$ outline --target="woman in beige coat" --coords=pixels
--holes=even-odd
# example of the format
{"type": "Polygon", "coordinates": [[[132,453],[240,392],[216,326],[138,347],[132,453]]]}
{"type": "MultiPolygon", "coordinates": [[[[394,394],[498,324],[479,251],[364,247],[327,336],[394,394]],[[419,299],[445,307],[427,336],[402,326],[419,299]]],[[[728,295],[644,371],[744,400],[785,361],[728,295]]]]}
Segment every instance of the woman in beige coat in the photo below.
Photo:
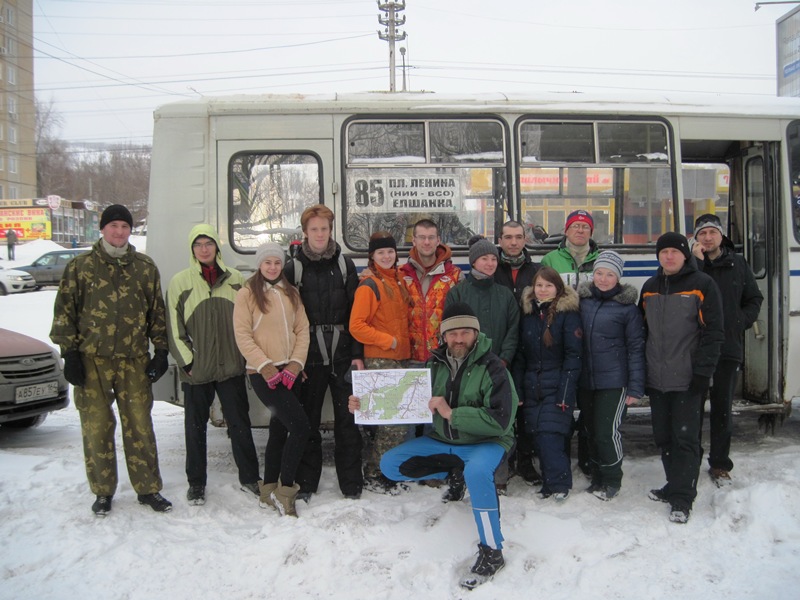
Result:
{"type": "Polygon", "coordinates": [[[259,399],[271,412],[268,441],[265,452],[264,480],[259,482],[261,507],[273,506],[283,515],[297,516],[295,502],[299,486],[295,482],[295,475],[309,436],[309,423],[299,399],[300,376],[305,365],[309,344],[309,323],[298,292],[286,279],[283,273],[285,254],[277,243],[266,243],[256,251],[258,269],[238,292],[234,303],[234,331],[238,348],[246,360],[246,368],[251,384],[259,399]]]}

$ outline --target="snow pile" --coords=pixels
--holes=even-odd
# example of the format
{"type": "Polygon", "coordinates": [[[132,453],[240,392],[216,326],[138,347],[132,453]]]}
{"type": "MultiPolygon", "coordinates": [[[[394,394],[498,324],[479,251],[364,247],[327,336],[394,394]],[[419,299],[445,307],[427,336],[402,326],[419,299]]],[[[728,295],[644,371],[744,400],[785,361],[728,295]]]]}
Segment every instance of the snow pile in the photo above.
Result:
{"type": "MultiPolygon", "coordinates": [[[[469,503],[441,504],[441,489],[415,485],[404,496],[386,497],[365,492],[360,501],[342,499],[330,460],[326,460],[320,491],[308,505],[299,502],[300,519],[283,518],[258,506],[256,497],[240,491],[225,430],[209,428],[207,504],[197,507],[186,504],[182,409],[158,401],[153,412],[166,495],[175,505],[165,516],[138,505],[127,477],[118,434],[120,481],[112,512],[105,520],[94,517],[89,509],[93,499],[85,479],[79,420],[74,406],[51,415],[41,427],[28,431],[0,430],[0,532],[6,548],[0,559],[0,598],[65,599],[102,596],[137,599],[256,598],[420,598],[675,599],[790,599],[798,596],[800,549],[800,415],[790,418],[769,437],[758,432],[755,416],[736,417],[733,486],[717,490],[702,470],[697,501],[688,525],[670,524],[667,505],[648,500],[647,490],[663,485],[663,471],[646,423],[632,422],[625,426],[625,478],[620,496],[607,504],[582,491],[589,483],[576,469],[574,492],[562,506],[536,498],[534,489],[513,478],[501,505],[507,566],[493,581],[470,593],[457,587],[459,576],[474,562],[477,538],[469,503]]],[[[47,340],[54,290],[0,298],[0,325],[47,340]]],[[[267,431],[253,432],[259,452],[263,452],[267,431]]]]}

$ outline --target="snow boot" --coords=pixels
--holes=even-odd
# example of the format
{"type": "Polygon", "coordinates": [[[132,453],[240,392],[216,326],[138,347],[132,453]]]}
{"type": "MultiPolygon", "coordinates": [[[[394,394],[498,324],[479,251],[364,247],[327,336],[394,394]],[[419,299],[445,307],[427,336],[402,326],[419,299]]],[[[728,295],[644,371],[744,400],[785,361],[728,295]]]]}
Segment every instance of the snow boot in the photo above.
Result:
{"type": "Polygon", "coordinates": [[[197,506],[205,504],[205,487],[201,485],[193,485],[188,488],[187,494],[187,501],[190,503],[188,504],[197,506]]]}
{"type": "Polygon", "coordinates": [[[138,495],[137,498],[140,504],[148,506],[156,512],[162,512],[162,513],[171,511],[172,507],[172,503],[163,497],[159,492],[150,494],[138,495]]]}
{"type": "Polygon", "coordinates": [[[460,582],[461,587],[471,590],[490,580],[506,565],[502,554],[502,550],[498,549],[493,549],[483,544],[478,544],[478,558],[468,574],[460,582]]]}
{"type": "Polygon", "coordinates": [[[712,481],[718,488],[726,487],[732,484],[732,479],[729,472],[727,470],[716,468],[709,468],[709,474],[712,481]]]}
{"type": "Polygon", "coordinates": [[[667,496],[666,487],[665,485],[664,487],[655,489],[651,489],[648,495],[649,499],[654,501],[667,503],[669,501],[667,496]]]}
{"type": "Polygon", "coordinates": [[[592,493],[595,497],[603,501],[608,501],[616,497],[619,493],[619,488],[610,486],[601,486],[597,489],[595,489],[592,493]]]}
{"type": "Polygon", "coordinates": [[[275,507],[282,516],[287,516],[298,517],[295,506],[296,498],[300,488],[299,484],[296,483],[290,487],[279,484],[276,489],[271,492],[270,497],[275,507]]]}
{"type": "Polygon", "coordinates": [[[448,475],[446,479],[448,486],[448,490],[443,494],[442,499],[443,503],[463,501],[466,491],[466,485],[462,468],[454,468],[448,475]]]}
{"type": "Polygon", "coordinates": [[[265,484],[262,479],[257,482],[259,490],[259,506],[262,508],[277,508],[271,498],[272,492],[276,489],[278,484],[276,482],[265,484]]]}
{"type": "Polygon", "coordinates": [[[672,505],[671,510],[669,517],[670,522],[681,524],[684,524],[688,522],[690,514],[690,510],[685,508],[679,507],[672,505]]]}
{"type": "Polygon", "coordinates": [[[112,496],[108,496],[98,495],[95,502],[93,503],[92,508],[93,513],[98,517],[103,517],[107,516],[110,512],[112,507],[112,496]]]}

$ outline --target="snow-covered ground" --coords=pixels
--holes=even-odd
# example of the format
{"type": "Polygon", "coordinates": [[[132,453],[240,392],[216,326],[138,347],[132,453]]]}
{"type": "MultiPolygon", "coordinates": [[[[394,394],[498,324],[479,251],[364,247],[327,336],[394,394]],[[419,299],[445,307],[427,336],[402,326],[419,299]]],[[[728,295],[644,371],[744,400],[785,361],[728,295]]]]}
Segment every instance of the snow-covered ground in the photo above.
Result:
{"type": "MultiPolygon", "coordinates": [[[[210,428],[208,501],[204,507],[186,505],[182,410],[158,401],[153,413],[166,496],[175,503],[171,514],[157,514],[137,503],[119,452],[120,484],[110,516],[95,519],[89,508],[93,500],[85,479],[79,421],[74,406],[50,415],[41,427],[27,431],[0,430],[0,534],[5,549],[0,554],[0,599],[124,598],[129,599],[268,598],[415,598],[636,599],[795,599],[800,595],[800,409],[771,436],[759,433],[754,415],[736,417],[734,485],[717,490],[702,469],[698,497],[688,525],[670,524],[667,505],[648,500],[646,491],[663,484],[662,468],[646,422],[632,421],[625,426],[625,478],[620,496],[607,504],[581,491],[588,483],[576,470],[574,494],[562,506],[536,498],[534,489],[514,478],[501,504],[507,566],[493,581],[470,593],[458,587],[458,578],[474,562],[477,538],[468,502],[444,505],[438,501],[442,490],[416,485],[399,498],[366,493],[356,502],[340,496],[330,460],[326,461],[320,493],[298,507],[299,519],[284,518],[258,507],[255,497],[240,492],[225,430],[210,428]]],[[[48,341],[54,290],[0,297],[0,325],[48,341]]],[[[253,434],[262,452],[268,432],[259,429],[253,434]]]]}

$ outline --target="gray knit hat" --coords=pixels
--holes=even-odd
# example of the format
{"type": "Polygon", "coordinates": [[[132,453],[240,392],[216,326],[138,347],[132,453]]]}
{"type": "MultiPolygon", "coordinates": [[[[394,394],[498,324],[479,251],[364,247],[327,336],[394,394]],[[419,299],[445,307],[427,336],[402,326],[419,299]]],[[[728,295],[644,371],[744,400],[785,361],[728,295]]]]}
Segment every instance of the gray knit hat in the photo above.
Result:
{"type": "Polygon", "coordinates": [[[469,261],[470,265],[474,265],[478,258],[482,256],[491,254],[497,258],[499,257],[497,249],[495,245],[485,238],[481,236],[474,236],[476,237],[470,240],[469,255],[469,261]]]}
{"type": "Polygon", "coordinates": [[[269,257],[275,257],[280,259],[282,268],[286,259],[284,249],[278,244],[274,242],[267,242],[259,247],[256,252],[256,261],[257,267],[260,267],[261,263],[269,257]]]}
{"type": "Polygon", "coordinates": [[[480,332],[480,324],[471,307],[465,303],[458,302],[451,305],[443,311],[442,318],[440,325],[440,332],[442,336],[449,330],[462,328],[470,328],[480,332]]]}
{"type": "Polygon", "coordinates": [[[600,253],[594,262],[593,269],[604,268],[609,270],[615,273],[618,279],[621,279],[624,265],[624,259],[617,253],[611,250],[607,250],[600,253]]]}
{"type": "Polygon", "coordinates": [[[716,215],[709,213],[702,215],[695,220],[695,225],[694,236],[697,237],[698,233],[703,229],[711,227],[717,229],[723,237],[725,234],[720,218],[716,215]]]}

